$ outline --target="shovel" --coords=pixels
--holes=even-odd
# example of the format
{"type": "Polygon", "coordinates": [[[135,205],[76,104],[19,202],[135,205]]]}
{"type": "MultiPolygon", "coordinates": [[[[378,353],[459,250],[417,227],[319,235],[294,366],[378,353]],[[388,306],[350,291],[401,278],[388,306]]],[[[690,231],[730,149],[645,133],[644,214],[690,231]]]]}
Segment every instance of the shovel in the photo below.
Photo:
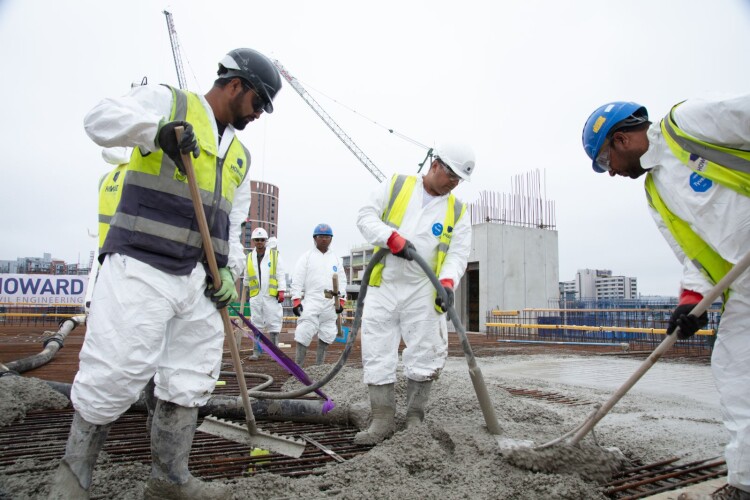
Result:
{"type": "MultiPolygon", "coordinates": [[[[339,293],[339,278],[337,273],[333,274],[332,278],[334,310],[338,309],[340,300],[339,293]]],[[[337,338],[343,338],[342,325],[342,318],[340,313],[336,313],[337,338]]]]}
{"type": "MultiPolygon", "coordinates": [[[[257,428],[249,397],[239,352],[227,308],[223,308],[219,310],[224,326],[225,333],[229,346],[246,418],[246,430],[240,425],[206,416],[198,430],[244,444],[297,458],[303,453],[306,444],[303,440],[299,440],[261,431],[257,428]]],[[[191,195],[206,257],[213,282],[217,286],[221,284],[221,280],[214,252],[210,234],[190,154],[182,154],[191,195]]],[[[176,127],[175,132],[179,141],[184,130],[183,127],[176,127]]]]}
{"type": "MultiPolygon", "coordinates": [[[[539,446],[535,449],[540,449],[552,446],[563,441],[569,445],[577,445],[594,427],[656,362],[677,340],[677,330],[664,339],[630,377],[601,407],[597,409],[579,426],[559,438],[539,446]]],[[[704,297],[689,313],[698,317],[732,284],[732,282],[750,266],[750,252],[739,261],[729,271],[704,297]]]]}

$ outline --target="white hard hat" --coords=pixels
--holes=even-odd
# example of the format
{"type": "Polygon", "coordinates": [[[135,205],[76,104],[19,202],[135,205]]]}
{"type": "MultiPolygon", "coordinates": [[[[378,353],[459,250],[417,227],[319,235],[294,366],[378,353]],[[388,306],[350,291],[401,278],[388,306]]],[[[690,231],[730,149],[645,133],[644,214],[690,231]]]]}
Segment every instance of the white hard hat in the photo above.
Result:
{"type": "Polygon", "coordinates": [[[251,239],[268,239],[268,235],[265,229],[261,227],[257,227],[259,228],[254,229],[251,235],[251,239]]]}
{"type": "Polygon", "coordinates": [[[434,150],[434,155],[447,165],[455,173],[464,180],[469,180],[475,168],[475,156],[473,148],[463,143],[451,141],[446,141],[437,144],[434,150]]]}

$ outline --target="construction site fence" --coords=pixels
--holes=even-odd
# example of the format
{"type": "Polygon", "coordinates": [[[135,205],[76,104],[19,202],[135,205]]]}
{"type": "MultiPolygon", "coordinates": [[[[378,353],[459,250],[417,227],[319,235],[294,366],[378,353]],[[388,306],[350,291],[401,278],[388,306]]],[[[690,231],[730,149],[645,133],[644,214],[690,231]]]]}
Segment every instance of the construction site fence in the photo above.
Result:
{"type": "MultiPolygon", "coordinates": [[[[529,309],[518,310],[491,310],[486,313],[486,337],[496,339],[500,342],[577,344],[582,345],[607,345],[618,346],[625,350],[652,350],[664,340],[669,319],[674,309],[635,308],[563,309],[529,309]]],[[[708,312],[709,324],[691,338],[677,341],[675,349],[685,350],[694,355],[710,354],[714,343],[722,309],[712,307],[708,312]]]]}

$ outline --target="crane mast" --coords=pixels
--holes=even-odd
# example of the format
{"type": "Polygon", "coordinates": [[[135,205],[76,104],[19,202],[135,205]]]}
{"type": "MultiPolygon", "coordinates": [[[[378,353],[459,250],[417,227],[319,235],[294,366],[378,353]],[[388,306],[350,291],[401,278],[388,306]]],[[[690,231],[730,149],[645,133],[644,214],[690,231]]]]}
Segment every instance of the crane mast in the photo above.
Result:
{"type": "Polygon", "coordinates": [[[373,163],[369,158],[340,127],[310,94],[305,89],[294,76],[290,74],[278,60],[272,61],[281,74],[289,83],[292,87],[313,110],[356,157],[375,178],[380,182],[384,181],[386,177],[373,163]]]}
{"type": "Polygon", "coordinates": [[[179,89],[187,89],[187,85],[182,63],[182,58],[172,15],[169,11],[164,10],[163,13],[165,15],[169,34],[173,57],[177,74],[179,89]]]}

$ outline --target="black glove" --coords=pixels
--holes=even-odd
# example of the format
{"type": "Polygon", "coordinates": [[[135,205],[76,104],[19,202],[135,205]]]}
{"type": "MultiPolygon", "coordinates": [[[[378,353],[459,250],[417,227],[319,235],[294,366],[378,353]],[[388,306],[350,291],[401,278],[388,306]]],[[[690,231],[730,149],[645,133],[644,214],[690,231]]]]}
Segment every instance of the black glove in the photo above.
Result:
{"type": "Polygon", "coordinates": [[[185,121],[174,121],[163,124],[157,133],[157,141],[159,146],[163,151],[176,165],[182,174],[187,173],[181,157],[181,153],[187,154],[192,153],[194,158],[198,157],[200,153],[200,149],[197,142],[192,125],[185,121]],[[185,127],[181,139],[178,143],[174,129],[179,126],[185,127]]]}
{"type": "Polygon", "coordinates": [[[293,302],[297,303],[295,304],[292,310],[294,314],[296,317],[300,317],[303,311],[303,307],[301,302],[298,299],[293,302]]]}
{"type": "Polygon", "coordinates": [[[444,284],[443,289],[445,292],[446,297],[446,301],[444,302],[439,292],[435,300],[435,304],[443,311],[441,312],[446,312],[448,308],[453,306],[454,304],[455,297],[453,288],[444,284]]]}
{"type": "Polygon", "coordinates": [[[339,300],[337,307],[336,305],[335,310],[336,314],[341,314],[344,310],[344,306],[339,300]]]}
{"type": "Polygon", "coordinates": [[[708,316],[706,311],[699,317],[689,314],[696,304],[683,304],[677,306],[673,312],[668,323],[667,334],[672,334],[679,325],[678,339],[686,339],[694,335],[700,329],[704,327],[708,324],[708,316]]]}

